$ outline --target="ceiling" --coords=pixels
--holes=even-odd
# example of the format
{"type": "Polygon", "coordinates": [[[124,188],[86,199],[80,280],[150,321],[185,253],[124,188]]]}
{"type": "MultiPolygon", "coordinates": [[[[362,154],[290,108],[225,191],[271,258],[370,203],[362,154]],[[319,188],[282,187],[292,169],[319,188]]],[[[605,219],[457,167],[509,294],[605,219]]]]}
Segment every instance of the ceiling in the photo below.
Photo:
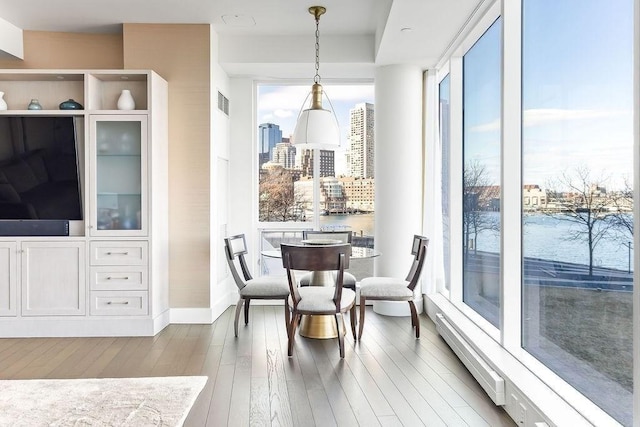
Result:
{"type": "Polygon", "coordinates": [[[325,6],[328,12],[320,19],[321,38],[327,36],[345,37],[366,36],[375,40],[375,65],[414,63],[428,69],[438,61],[464,25],[485,0],[322,0],[318,2],[314,0],[51,0],[0,0],[0,17],[23,30],[102,33],[121,32],[122,23],[210,23],[218,34],[225,37],[298,36],[314,36],[314,19],[307,11],[307,7],[317,4],[325,6]]]}

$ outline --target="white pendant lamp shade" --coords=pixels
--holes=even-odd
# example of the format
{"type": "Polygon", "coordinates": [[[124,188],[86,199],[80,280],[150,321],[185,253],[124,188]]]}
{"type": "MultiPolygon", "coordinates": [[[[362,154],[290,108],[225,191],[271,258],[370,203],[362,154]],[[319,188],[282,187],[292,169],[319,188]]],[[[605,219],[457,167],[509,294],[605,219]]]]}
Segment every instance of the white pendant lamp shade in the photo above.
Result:
{"type": "Polygon", "coordinates": [[[325,149],[334,149],[338,147],[340,139],[338,127],[334,115],[330,110],[322,109],[306,109],[301,113],[296,125],[293,137],[293,142],[296,147],[314,149],[312,148],[325,149]]]}
{"type": "Polygon", "coordinates": [[[319,17],[326,12],[326,8],[319,6],[312,6],[307,10],[315,17],[316,27],[316,44],[315,67],[316,73],[314,77],[314,83],[311,90],[311,103],[310,108],[303,110],[299,116],[296,125],[293,136],[293,144],[297,147],[309,149],[335,149],[339,147],[340,143],[340,136],[338,123],[334,112],[331,110],[324,109],[322,103],[323,89],[320,83],[319,66],[319,17]]]}

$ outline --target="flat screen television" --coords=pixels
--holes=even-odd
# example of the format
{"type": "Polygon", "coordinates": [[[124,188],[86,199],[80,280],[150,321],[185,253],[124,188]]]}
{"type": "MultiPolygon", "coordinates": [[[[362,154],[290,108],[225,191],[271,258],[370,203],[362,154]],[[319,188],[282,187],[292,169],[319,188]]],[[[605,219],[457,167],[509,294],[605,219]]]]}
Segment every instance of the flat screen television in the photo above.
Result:
{"type": "Polygon", "coordinates": [[[0,236],[11,225],[11,221],[42,223],[49,221],[83,221],[82,198],[77,137],[75,122],[73,116],[0,116],[0,236]]]}

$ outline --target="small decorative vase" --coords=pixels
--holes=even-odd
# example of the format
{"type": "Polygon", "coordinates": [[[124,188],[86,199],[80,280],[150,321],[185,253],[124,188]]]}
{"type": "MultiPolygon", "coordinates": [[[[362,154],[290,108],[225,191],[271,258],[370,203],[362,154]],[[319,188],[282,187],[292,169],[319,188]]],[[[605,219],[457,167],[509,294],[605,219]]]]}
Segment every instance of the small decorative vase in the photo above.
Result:
{"type": "Polygon", "coordinates": [[[37,99],[32,99],[27,108],[29,110],[42,110],[42,107],[37,99]]]}
{"type": "Polygon", "coordinates": [[[0,110],[7,110],[8,108],[6,101],[3,99],[4,93],[5,92],[0,91],[0,110]]]}
{"type": "Polygon", "coordinates": [[[117,106],[118,110],[131,110],[135,109],[135,102],[130,92],[130,90],[124,89],[119,97],[117,102],[117,106]]]}
{"type": "Polygon", "coordinates": [[[77,102],[72,99],[63,102],[59,104],[59,109],[62,110],[82,110],[83,106],[77,102]]]}

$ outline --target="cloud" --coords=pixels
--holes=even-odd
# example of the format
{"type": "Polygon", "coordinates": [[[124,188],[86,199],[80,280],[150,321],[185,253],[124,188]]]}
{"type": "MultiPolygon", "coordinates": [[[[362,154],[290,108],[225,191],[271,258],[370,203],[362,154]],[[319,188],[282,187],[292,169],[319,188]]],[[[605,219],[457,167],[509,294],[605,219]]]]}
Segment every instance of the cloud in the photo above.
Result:
{"type": "Polygon", "coordinates": [[[473,132],[487,132],[496,131],[500,130],[501,122],[500,118],[496,120],[485,124],[484,124],[472,127],[470,130],[473,132]]]}
{"type": "Polygon", "coordinates": [[[273,116],[277,117],[278,118],[285,118],[292,117],[294,113],[293,112],[292,110],[284,109],[277,109],[273,111],[273,116]]]}
{"type": "MultiPolygon", "coordinates": [[[[629,111],[621,110],[582,110],[560,109],[529,109],[524,111],[523,118],[523,126],[528,127],[557,122],[564,121],[590,120],[623,116],[631,114],[629,111]]],[[[479,132],[487,132],[500,130],[501,121],[498,119],[491,122],[472,127],[470,131],[479,132]]]]}
{"type": "Polygon", "coordinates": [[[540,124],[559,121],[580,120],[590,120],[618,116],[629,113],[625,111],[605,110],[580,110],[558,109],[530,109],[524,111],[524,126],[534,126],[540,124]]]}

